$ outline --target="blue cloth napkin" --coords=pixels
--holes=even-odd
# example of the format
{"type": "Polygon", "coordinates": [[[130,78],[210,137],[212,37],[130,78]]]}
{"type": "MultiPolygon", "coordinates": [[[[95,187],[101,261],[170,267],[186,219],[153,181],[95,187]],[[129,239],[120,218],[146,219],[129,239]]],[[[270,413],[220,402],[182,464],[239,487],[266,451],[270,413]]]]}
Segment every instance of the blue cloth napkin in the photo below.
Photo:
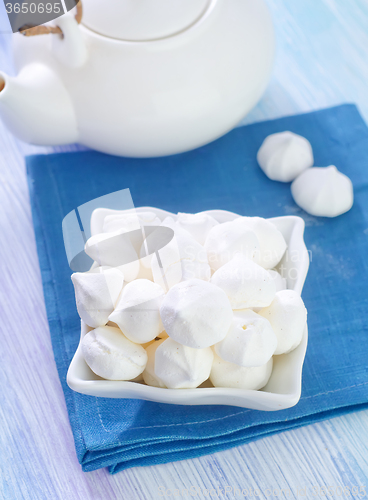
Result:
{"type": "Polygon", "coordinates": [[[125,159],[92,152],[45,155],[27,158],[30,195],[47,311],[55,358],[65,396],[78,457],[84,472],[107,466],[111,474],[130,467],[151,465],[200,456],[242,444],[271,434],[368,407],[368,266],[368,129],[354,105],[345,105],[334,108],[238,128],[211,144],[188,153],[157,159],[125,159]],[[302,398],[294,408],[275,412],[264,412],[224,406],[180,406],[133,400],[119,400],[89,397],[71,391],[66,384],[66,372],[79,342],[80,326],[62,236],[62,219],[69,212],[89,200],[123,188],[129,188],[136,206],[155,206],[174,212],[195,212],[210,209],[226,209],[243,215],[269,217],[293,214],[302,216],[306,223],[305,241],[313,257],[302,296],[308,309],[309,343],[303,371],[302,398]],[[351,211],[337,218],[329,219],[309,216],[296,206],[290,194],[290,185],[269,180],[256,164],[256,153],[267,134],[289,130],[307,137],[313,146],[316,166],[334,165],[353,180],[356,200],[351,211]]]}

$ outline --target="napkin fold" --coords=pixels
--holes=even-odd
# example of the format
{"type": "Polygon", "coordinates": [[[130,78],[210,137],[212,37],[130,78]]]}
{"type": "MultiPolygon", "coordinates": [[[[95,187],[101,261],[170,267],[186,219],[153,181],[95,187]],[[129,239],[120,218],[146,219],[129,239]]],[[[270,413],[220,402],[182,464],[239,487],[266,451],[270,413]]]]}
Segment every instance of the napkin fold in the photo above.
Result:
{"type": "Polygon", "coordinates": [[[215,142],[191,152],[158,159],[127,159],[91,152],[31,156],[26,158],[33,218],[48,318],[56,363],[64,392],[78,457],[84,472],[107,466],[112,474],[132,466],[144,466],[196,457],[232,447],[279,432],[368,407],[368,264],[368,129],[354,105],[343,105],[331,109],[254,124],[236,129],[215,142]],[[225,406],[179,406],[128,399],[106,399],[81,395],[70,390],[66,383],[66,373],[79,341],[80,327],[62,234],[62,220],[66,214],[89,200],[128,187],[136,206],[154,206],[174,212],[196,212],[209,209],[223,209],[250,216],[274,217],[293,214],[303,217],[306,223],[305,240],[311,256],[310,270],[302,293],[308,311],[309,343],[303,371],[302,396],[296,407],[275,412],[265,412],[225,406]],[[256,164],[256,153],[266,135],[288,129],[307,138],[312,143],[316,166],[335,165],[353,181],[356,202],[348,213],[333,219],[311,217],[296,206],[290,194],[290,185],[269,180],[256,164]]]}

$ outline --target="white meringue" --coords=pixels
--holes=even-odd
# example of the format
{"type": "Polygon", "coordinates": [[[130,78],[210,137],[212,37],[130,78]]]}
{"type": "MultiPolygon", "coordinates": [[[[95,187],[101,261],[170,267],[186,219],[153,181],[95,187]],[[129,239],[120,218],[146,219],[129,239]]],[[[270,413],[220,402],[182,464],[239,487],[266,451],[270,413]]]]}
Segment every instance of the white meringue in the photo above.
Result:
{"type": "Polygon", "coordinates": [[[126,232],[133,231],[139,229],[143,226],[150,226],[155,225],[159,226],[161,224],[161,220],[156,216],[154,212],[137,212],[125,213],[123,212],[106,216],[103,221],[103,228],[102,230],[104,233],[109,232],[114,232],[118,230],[123,230],[126,232]]]}
{"type": "Polygon", "coordinates": [[[243,224],[255,233],[259,242],[259,256],[255,260],[260,265],[266,269],[271,269],[278,264],[286,251],[287,245],[285,240],[282,234],[272,222],[263,218],[257,217],[242,217],[233,221],[243,224]]]}
{"type": "Polygon", "coordinates": [[[230,302],[232,309],[246,309],[256,307],[264,307],[270,305],[276,294],[276,289],[274,281],[269,272],[243,255],[244,254],[237,253],[232,260],[223,266],[214,273],[211,279],[211,283],[222,289],[226,294],[230,302]]]}
{"type": "Polygon", "coordinates": [[[328,167],[316,167],[309,169],[301,174],[291,185],[291,192],[295,202],[299,206],[308,213],[315,216],[335,217],[349,211],[353,205],[354,200],[353,187],[351,180],[345,175],[338,171],[336,167],[332,165],[328,167]]]}
{"type": "MultiPolygon", "coordinates": [[[[167,250],[174,251],[174,255],[179,261],[179,251],[177,247],[176,241],[172,241],[174,234],[174,230],[166,227],[162,225],[161,220],[159,225],[145,226],[143,231],[144,237],[138,250],[138,253],[140,257],[140,269],[137,278],[142,278],[154,280],[151,266],[153,257],[155,253],[157,258],[157,253],[162,251],[163,248],[168,247],[164,252],[167,260],[167,250]]],[[[162,270],[160,274],[161,280],[160,284],[162,287],[163,272],[162,270]]],[[[158,261],[162,264],[160,256],[159,255],[160,260],[158,261]]]]}
{"type": "Polygon", "coordinates": [[[285,182],[289,182],[296,178],[299,174],[308,168],[313,166],[314,162],[312,147],[308,140],[301,136],[286,130],[285,132],[277,133],[270,135],[265,139],[260,148],[257,155],[257,161],[264,172],[270,179],[285,182]]]}
{"type": "Polygon", "coordinates": [[[208,255],[208,261],[213,271],[217,270],[232,259],[236,253],[241,253],[250,259],[255,261],[259,257],[260,249],[258,239],[256,235],[241,218],[232,221],[223,223],[213,227],[208,234],[204,246],[208,255]]]}
{"type": "MultiPolygon", "coordinates": [[[[130,240],[134,249],[138,256],[140,252],[145,233],[145,227],[150,226],[160,226],[161,220],[156,216],[154,212],[131,212],[125,213],[122,211],[115,214],[106,216],[103,221],[103,233],[113,233],[117,232],[124,233],[130,232],[130,240]],[[140,229],[140,232],[136,231],[140,229]]],[[[148,279],[153,281],[152,271],[150,265],[150,257],[146,266],[144,260],[140,258],[138,274],[133,279],[148,279]]],[[[128,281],[132,281],[130,278],[128,281]]]]}
{"type": "Polygon", "coordinates": [[[127,338],[133,342],[141,344],[148,342],[152,340],[161,333],[164,329],[160,316],[159,309],[165,294],[163,289],[158,285],[146,279],[136,279],[125,286],[115,309],[109,316],[109,320],[117,324],[127,338]]]}
{"type": "Polygon", "coordinates": [[[294,290],[282,290],[277,293],[271,305],[263,309],[257,313],[269,321],[277,337],[277,347],[274,353],[277,355],[290,352],[300,344],[306,324],[307,318],[307,311],[301,298],[294,290]]]}
{"type": "Polygon", "coordinates": [[[169,388],[175,389],[196,388],[209,377],[214,356],[212,349],[209,347],[202,349],[196,349],[182,345],[170,338],[168,338],[158,346],[155,356],[155,375],[169,388]]]}
{"type": "Polygon", "coordinates": [[[276,290],[276,292],[287,289],[287,280],[283,277],[281,275],[278,271],[274,270],[270,270],[268,271],[274,281],[276,290]]]}
{"type": "Polygon", "coordinates": [[[105,325],[108,321],[108,317],[113,310],[123,287],[124,277],[123,273],[118,269],[106,267],[98,267],[88,272],[72,274],[71,278],[74,286],[76,302],[78,313],[82,320],[90,327],[94,328],[105,325]]]}
{"type": "Polygon", "coordinates": [[[224,360],[244,367],[252,367],[261,366],[267,363],[274,353],[277,346],[277,338],[269,322],[263,317],[249,309],[235,312],[232,324],[225,338],[213,347],[218,356],[224,360]]]}
{"type": "Polygon", "coordinates": [[[139,383],[140,382],[144,382],[143,375],[143,373],[140,374],[136,377],[133,379],[131,379],[131,382],[135,382],[139,383]]]}
{"type": "Polygon", "coordinates": [[[88,239],[85,245],[85,252],[100,266],[108,266],[118,268],[123,272],[125,281],[129,282],[135,279],[138,274],[140,265],[137,254],[129,238],[123,231],[116,231],[111,233],[103,233],[97,234],[88,239]]]}
{"type": "Polygon", "coordinates": [[[165,388],[166,387],[160,378],[156,375],[155,370],[155,356],[157,348],[167,339],[161,339],[157,341],[153,341],[146,349],[146,351],[148,358],[147,363],[145,369],[143,373],[143,379],[146,384],[150,386],[165,388]]]}
{"type": "Polygon", "coordinates": [[[168,338],[168,334],[163,330],[159,335],[152,340],[148,342],[141,344],[141,346],[145,349],[146,349],[152,344],[159,340],[165,339],[168,338]]]}
{"type": "Polygon", "coordinates": [[[167,290],[179,282],[195,278],[208,281],[211,276],[211,272],[206,252],[203,247],[192,236],[189,232],[177,225],[171,217],[167,217],[161,224],[174,230],[174,238],[164,247],[159,252],[160,262],[157,258],[156,254],[152,255],[151,266],[154,281],[167,290]]]}
{"type": "Polygon", "coordinates": [[[139,345],[135,344],[126,338],[118,328],[103,326],[95,329],[86,334],[83,338],[81,343],[83,356],[86,362],[93,372],[104,379],[113,380],[131,380],[142,374],[147,362],[147,352],[139,345]]]}
{"type": "Polygon", "coordinates": [[[153,275],[151,267],[151,256],[147,256],[142,259],[139,260],[140,267],[139,268],[138,275],[137,273],[136,279],[146,279],[152,281],[153,281],[153,275]],[[147,267],[146,263],[146,259],[149,259],[149,264],[147,267]]]}
{"type": "Polygon", "coordinates": [[[272,356],[269,361],[264,365],[256,367],[244,367],[222,360],[216,353],[215,355],[210,375],[210,380],[215,387],[219,387],[236,388],[246,390],[258,390],[262,388],[267,384],[272,372],[273,362],[272,356]]]}
{"type": "Polygon", "coordinates": [[[192,279],[178,284],[171,288],[163,300],[160,310],[162,320],[165,330],[172,339],[184,345],[192,348],[201,349],[212,345],[223,339],[226,335],[231,325],[233,313],[228,299],[224,291],[212,284],[198,279],[192,279]]]}
{"type": "Polygon", "coordinates": [[[201,213],[192,214],[182,213],[179,212],[176,219],[177,225],[188,231],[194,238],[197,241],[203,246],[205,242],[207,236],[210,230],[215,226],[219,224],[213,217],[207,214],[201,213]]]}

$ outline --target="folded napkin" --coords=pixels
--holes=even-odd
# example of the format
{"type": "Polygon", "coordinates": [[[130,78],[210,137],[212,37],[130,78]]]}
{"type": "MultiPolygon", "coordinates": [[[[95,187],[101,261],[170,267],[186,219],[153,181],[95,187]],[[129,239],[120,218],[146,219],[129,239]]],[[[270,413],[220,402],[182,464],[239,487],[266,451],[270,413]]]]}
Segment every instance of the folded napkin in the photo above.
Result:
{"type": "Polygon", "coordinates": [[[65,396],[78,457],[84,472],[107,466],[111,474],[133,466],[144,466],[191,458],[236,446],[271,434],[368,407],[368,296],[368,129],[353,104],[238,128],[211,144],[191,152],[158,159],[131,159],[114,157],[94,152],[56,154],[27,157],[30,195],[47,311],[55,358],[65,396]],[[250,216],[274,217],[293,214],[302,216],[306,223],[305,241],[311,253],[311,266],[303,292],[303,298],[308,309],[309,343],[303,371],[302,398],[295,407],[277,412],[264,412],[224,406],[179,406],[128,399],[108,399],[79,395],[66,386],[66,373],[79,341],[80,327],[62,234],[62,219],[66,214],[87,201],[123,188],[129,188],[136,206],[154,206],[174,212],[195,212],[211,209],[223,209],[250,216]],[[316,166],[334,165],[353,180],[356,201],[350,212],[333,219],[311,217],[297,207],[290,196],[290,185],[269,180],[256,164],[256,153],[266,135],[288,129],[309,139],[313,146],[316,166]]]}

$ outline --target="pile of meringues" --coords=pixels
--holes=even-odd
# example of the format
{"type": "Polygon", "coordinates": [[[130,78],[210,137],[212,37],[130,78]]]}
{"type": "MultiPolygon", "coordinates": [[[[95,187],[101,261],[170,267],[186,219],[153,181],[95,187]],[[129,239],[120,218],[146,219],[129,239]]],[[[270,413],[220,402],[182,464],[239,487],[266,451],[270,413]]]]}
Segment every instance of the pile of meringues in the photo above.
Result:
{"type": "Polygon", "coordinates": [[[157,387],[175,389],[196,388],[209,378],[215,387],[226,387],[257,390],[265,386],[272,372],[273,356],[289,352],[297,347],[301,341],[306,324],[307,312],[301,297],[292,290],[287,290],[286,281],[275,269],[285,253],[287,246],[283,236],[272,222],[258,217],[240,217],[230,222],[219,223],[208,214],[178,214],[176,218],[168,217],[161,222],[153,211],[133,214],[120,212],[105,217],[102,233],[87,240],[85,251],[95,262],[90,271],[72,275],[78,313],[89,328],[82,341],[82,351],[86,362],[94,373],[107,380],[129,380],[157,387]],[[117,235],[126,233],[138,224],[142,226],[164,226],[172,229],[174,235],[170,242],[157,253],[139,258],[126,264],[116,266],[117,256],[120,252],[117,235]]]}

